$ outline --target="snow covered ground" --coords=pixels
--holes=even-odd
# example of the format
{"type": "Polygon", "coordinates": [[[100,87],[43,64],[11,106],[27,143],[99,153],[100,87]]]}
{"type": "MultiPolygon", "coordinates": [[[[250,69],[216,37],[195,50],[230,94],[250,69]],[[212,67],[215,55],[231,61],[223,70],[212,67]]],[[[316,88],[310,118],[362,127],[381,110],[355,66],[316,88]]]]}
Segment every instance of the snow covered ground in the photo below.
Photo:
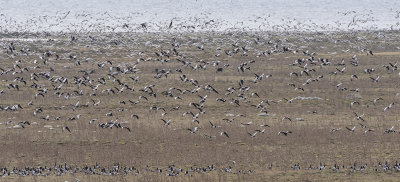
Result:
{"type": "Polygon", "coordinates": [[[400,1],[396,0],[263,0],[138,0],[65,0],[61,1],[47,0],[0,0],[0,32],[11,32],[15,31],[24,32],[59,31],[68,32],[72,31],[79,32],[96,31],[94,32],[117,31],[207,31],[248,30],[259,31],[257,30],[296,31],[353,30],[400,29],[400,1]]]}

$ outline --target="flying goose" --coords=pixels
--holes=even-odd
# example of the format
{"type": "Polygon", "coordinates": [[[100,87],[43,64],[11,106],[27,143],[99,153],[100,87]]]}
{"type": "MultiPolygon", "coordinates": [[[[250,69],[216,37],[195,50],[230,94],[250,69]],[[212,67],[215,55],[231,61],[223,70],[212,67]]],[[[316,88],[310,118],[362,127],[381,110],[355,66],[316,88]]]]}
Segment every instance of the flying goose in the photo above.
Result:
{"type": "Polygon", "coordinates": [[[67,126],[63,127],[62,128],[62,132],[64,132],[66,130],[71,133],[70,128],[67,126]]]}
{"type": "Polygon", "coordinates": [[[121,127],[121,129],[125,129],[129,131],[130,133],[131,131],[132,130],[128,127],[121,127]]]}
{"type": "Polygon", "coordinates": [[[350,81],[353,81],[354,79],[358,79],[357,75],[354,75],[354,74],[350,76],[350,81]]]}
{"type": "Polygon", "coordinates": [[[391,109],[394,104],[394,102],[391,103],[391,104],[383,109],[383,112],[385,112],[389,109],[391,109]]]}
{"type": "Polygon", "coordinates": [[[137,114],[132,114],[131,117],[132,118],[136,117],[134,118],[139,119],[139,116],[137,114]]]}
{"type": "Polygon", "coordinates": [[[359,120],[366,121],[361,117],[364,116],[364,114],[360,115],[359,116],[356,112],[352,112],[355,114],[356,117],[352,120],[356,120],[354,119],[359,120]]]}
{"type": "Polygon", "coordinates": [[[197,132],[200,128],[201,127],[195,127],[192,129],[190,128],[186,129],[190,131],[190,133],[194,133],[193,134],[197,132]]]}
{"type": "Polygon", "coordinates": [[[356,127],[355,125],[353,128],[350,128],[346,126],[345,128],[351,132],[354,132],[356,127]]]}
{"type": "Polygon", "coordinates": [[[388,133],[393,133],[397,131],[394,130],[394,126],[393,126],[389,129],[385,129],[385,131],[383,132],[388,133]]]}
{"type": "Polygon", "coordinates": [[[165,126],[167,126],[171,123],[171,119],[167,121],[165,119],[161,119],[164,123],[165,126]]]}
{"type": "Polygon", "coordinates": [[[291,72],[289,75],[290,78],[292,75],[296,75],[294,76],[298,77],[298,74],[295,72],[291,72]]]}
{"type": "Polygon", "coordinates": [[[48,114],[46,117],[42,117],[41,119],[48,121],[50,117],[48,114]]]}
{"type": "Polygon", "coordinates": [[[256,129],[258,130],[254,130],[260,133],[264,133],[265,131],[265,129],[260,130],[256,129]]]}
{"type": "Polygon", "coordinates": [[[91,124],[95,122],[96,120],[97,122],[97,119],[93,119],[89,121],[89,124],[91,124]]]}
{"type": "Polygon", "coordinates": [[[344,68],[340,69],[336,68],[337,71],[343,73],[344,73],[344,72],[346,68],[345,66],[344,68]]]}
{"type": "Polygon", "coordinates": [[[256,132],[252,134],[248,132],[248,135],[251,137],[255,137],[258,132],[256,132]]]}
{"type": "Polygon", "coordinates": [[[362,127],[360,128],[366,128],[367,126],[361,123],[358,124],[362,127]]]}
{"type": "Polygon", "coordinates": [[[249,126],[254,122],[251,121],[246,123],[241,123],[241,125],[245,126],[249,126]]]}
{"type": "Polygon", "coordinates": [[[261,124],[263,125],[259,125],[262,127],[271,127],[267,124],[261,124]]]}
{"type": "Polygon", "coordinates": [[[205,134],[204,135],[204,136],[211,139],[211,138],[215,138],[217,136],[213,136],[205,134]]]}
{"type": "Polygon", "coordinates": [[[223,135],[227,137],[228,139],[229,137],[229,136],[227,132],[225,131],[221,132],[220,135],[223,136],[223,135]]]}
{"type": "Polygon", "coordinates": [[[350,108],[352,108],[354,104],[356,104],[360,105],[361,104],[357,101],[354,101],[350,103],[350,108]]]}
{"type": "Polygon", "coordinates": [[[250,94],[252,95],[250,96],[257,96],[259,98],[261,97],[257,94],[259,93],[254,92],[250,94]]]}
{"type": "Polygon", "coordinates": [[[283,121],[286,119],[290,121],[291,121],[293,120],[289,117],[286,116],[282,118],[282,122],[283,121]]]}
{"type": "Polygon", "coordinates": [[[216,101],[222,102],[226,102],[226,100],[222,98],[217,98],[216,101]]]}
{"type": "Polygon", "coordinates": [[[380,78],[379,74],[376,78],[370,77],[369,78],[374,82],[378,82],[380,78]]]}
{"type": "Polygon", "coordinates": [[[383,99],[379,97],[379,98],[374,99],[373,104],[374,102],[374,106],[375,105],[377,101],[382,100],[383,100],[383,99]]]}
{"type": "Polygon", "coordinates": [[[200,124],[200,121],[196,119],[193,119],[192,122],[195,123],[200,124]]]}
{"type": "Polygon", "coordinates": [[[373,132],[375,130],[369,129],[368,129],[364,131],[364,135],[365,134],[369,132],[373,132]]]}
{"type": "MultiPolygon", "coordinates": [[[[19,122],[18,124],[20,127],[25,128],[25,125],[30,125],[30,122],[26,121],[21,121],[23,122],[19,122]]],[[[7,123],[6,124],[7,126],[7,123]]]]}
{"type": "Polygon", "coordinates": [[[223,118],[225,119],[221,119],[229,123],[233,122],[233,118],[232,120],[227,118],[223,118]]]}
{"type": "Polygon", "coordinates": [[[189,111],[191,112],[184,112],[182,115],[182,117],[186,116],[187,114],[191,114],[193,118],[195,116],[193,112],[189,111]]]}
{"type": "Polygon", "coordinates": [[[278,135],[284,134],[282,135],[286,136],[290,133],[293,133],[290,131],[280,131],[279,130],[278,135]]]}
{"type": "Polygon", "coordinates": [[[211,128],[213,128],[222,127],[220,126],[214,125],[210,120],[209,122],[211,126],[211,128]]]}

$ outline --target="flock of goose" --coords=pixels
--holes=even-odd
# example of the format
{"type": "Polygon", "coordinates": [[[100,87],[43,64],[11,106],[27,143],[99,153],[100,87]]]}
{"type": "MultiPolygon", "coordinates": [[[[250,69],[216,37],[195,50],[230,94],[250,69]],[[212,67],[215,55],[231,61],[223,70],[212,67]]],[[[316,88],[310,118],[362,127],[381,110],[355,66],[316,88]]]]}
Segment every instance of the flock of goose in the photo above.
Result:
{"type": "MultiPolygon", "coordinates": [[[[151,48],[134,52],[127,61],[118,56],[118,45],[130,49],[128,42],[121,38],[112,38],[107,46],[110,52],[100,50],[109,35],[71,35],[68,40],[55,41],[51,38],[39,44],[51,44],[50,48],[34,48],[36,43],[7,41],[2,43],[0,70],[0,99],[8,102],[0,102],[0,128],[8,130],[17,129],[21,130],[32,129],[40,132],[55,132],[61,135],[76,134],[84,130],[111,130],[129,135],[134,132],[136,123],[140,122],[153,123],[157,127],[168,128],[172,131],[180,128],[189,135],[199,135],[211,140],[217,138],[228,140],[233,136],[255,138],[269,133],[284,138],[296,134],[292,126],[282,129],[269,122],[268,117],[280,117],[279,123],[303,123],[308,121],[302,116],[296,116],[296,112],[290,111],[270,111],[305,100],[317,101],[326,100],[319,97],[270,98],[270,93],[266,92],[266,82],[274,79],[290,81],[282,92],[293,92],[299,95],[307,95],[324,83],[331,85],[328,89],[354,96],[349,99],[348,112],[354,115],[347,118],[352,122],[338,127],[325,129],[333,133],[339,132],[343,129],[350,134],[361,131],[366,135],[372,132],[385,134],[398,132],[398,126],[391,126],[387,128],[368,126],[373,121],[368,120],[364,111],[371,108],[380,108],[379,114],[391,116],[399,110],[398,95],[382,98],[375,98],[371,101],[356,97],[365,90],[353,87],[353,83],[369,79],[368,85],[376,85],[384,82],[387,87],[398,88],[400,75],[397,61],[366,67],[359,56],[366,56],[370,59],[377,55],[371,50],[363,47],[354,50],[354,55],[336,61],[297,45],[291,45],[280,40],[266,40],[259,36],[250,36],[244,32],[240,32],[235,35],[224,35],[231,38],[238,35],[239,39],[232,38],[230,43],[214,41],[221,47],[213,48],[205,43],[194,43],[190,40],[176,38],[168,39],[166,44],[148,43],[151,48]],[[264,61],[275,56],[291,56],[297,58],[283,70],[291,72],[276,74],[266,73],[263,67],[269,67],[269,61],[264,61]],[[232,72],[231,78],[238,74],[240,78],[224,82],[218,81],[218,76],[232,72]],[[83,45],[94,52],[87,54],[73,47],[83,45]],[[239,128],[240,133],[230,133],[232,125],[239,128]],[[239,37],[252,38],[245,41],[239,37]],[[191,51],[201,53],[196,56],[191,51]],[[350,69],[357,72],[347,73],[350,69]],[[53,122],[56,128],[48,123],[53,122]],[[94,53],[98,55],[87,56],[94,53]],[[49,130],[44,131],[43,126],[49,130]]],[[[80,168],[63,165],[50,168],[46,167],[13,169],[2,168],[0,175],[39,175],[60,174],[65,172],[108,175],[125,174],[132,172],[139,173],[138,168],[114,166],[108,169],[97,166],[80,168]]],[[[203,168],[178,169],[170,166],[166,169],[156,169],[160,172],[167,171],[167,175],[189,174],[193,172],[205,172],[215,170],[214,166],[203,168]]],[[[385,169],[399,169],[398,162],[392,166],[383,164],[385,169]]],[[[306,111],[312,115],[318,115],[323,109],[306,111]]],[[[292,169],[302,169],[297,163],[292,169]]],[[[157,40],[157,35],[148,39],[157,40]]],[[[231,170],[224,167],[225,172],[231,170]]],[[[340,169],[335,164],[334,169],[340,169]]]]}
{"type": "MultiPolygon", "coordinates": [[[[20,176],[46,176],[53,175],[60,176],[64,174],[79,174],[81,173],[87,175],[100,175],[109,176],[126,175],[130,174],[137,175],[149,173],[164,173],[168,176],[172,176],[185,175],[191,176],[195,173],[205,173],[217,170],[213,165],[208,166],[204,167],[200,167],[192,166],[186,169],[183,169],[172,165],[165,168],[154,168],[147,166],[143,168],[139,168],[134,166],[122,166],[119,164],[115,164],[111,167],[102,167],[97,164],[90,166],[86,165],[82,167],[78,167],[67,165],[66,163],[61,165],[54,164],[54,166],[46,167],[48,166],[41,166],[30,168],[31,167],[20,168],[22,169],[15,168],[11,169],[3,168],[0,169],[0,176],[3,177],[11,176],[15,175],[20,176]]],[[[230,172],[226,170],[233,168],[229,166],[229,167],[220,169],[222,171],[230,172]]],[[[235,174],[246,173],[246,172],[238,170],[235,174]]]]}
{"type": "MultiPolygon", "coordinates": [[[[374,30],[383,25],[375,24],[376,20],[375,15],[371,12],[361,12],[351,11],[339,12],[334,16],[341,17],[333,23],[317,22],[300,18],[287,16],[281,17],[272,14],[264,15],[250,15],[247,20],[235,21],[231,19],[212,17],[214,13],[202,13],[195,16],[190,16],[185,13],[183,17],[174,17],[169,19],[165,17],[159,17],[158,13],[153,14],[148,11],[142,12],[126,12],[122,13],[109,11],[102,12],[74,11],[58,11],[52,14],[48,14],[26,18],[22,21],[19,17],[9,16],[6,14],[0,14],[0,24],[8,25],[0,27],[0,32],[12,33],[15,32],[22,32],[26,33],[33,32],[49,32],[53,31],[62,32],[77,32],[81,33],[96,32],[100,33],[109,32],[191,32],[214,31],[223,31],[227,32],[234,31],[284,31],[298,31],[305,32],[328,31],[374,30]]],[[[400,12],[390,8],[391,13],[395,14],[395,20],[390,27],[391,30],[396,30],[400,25],[398,21],[400,12]]],[[[390,29],[386,24],[384,29],[390,29]]]]}
{"type": "MultiPolygon", "coordinates": [[[[0,177],[17,176],[23,177],[24,176],[52,176],[50,175],[60,176],[66,174],[73,174],[96,175],[109,176],[128,175],[133,174],[134,176],[141,175],[145,175],[150,173],[163,174],[166,176],[193,176],[193,174],[202,174],[210,172],[218,171],[236,175],[243,174],[251,174],[257,171],[252,170],[245,170],[235,169],[235,161],[230,161],[231,165],[227,165],[227,167],[218,168],[213,165],[209,165],[205,167],[190,166],[184,169],[173,165],[163,168],[146,166],[142,168],[133,166],[123,166],[117,163],[110,167],[103,167],[96,164],[91,166],[85,165],[81,167],[77,167],[72,165],[62,164],[54,164],[54,166],[45,166],[29,167],[8,169],[4,167],[0,169],[0,177]]],[[[335,163],[331,166],[328,166],[324,163],[319,163],[319,165],[310,165],[303,167],[298,164],[294,164],[291,168],[293,170],[317,170],[321,171],[328,170],[335,172],[347,171],[352,172],[361,172],[365,170],[371,169],[376,172],[400,172],[400,163],[396,161],[392,165],[386,161],[384,163],[380,162],[372,167],[368,167],[368,163],[364,163],[360,165],[355,162],[349,165],[339,165],[335,163]]],[[[270,164],[267,169],[270,170],[275,170],[275,166],[270,164]]]]}

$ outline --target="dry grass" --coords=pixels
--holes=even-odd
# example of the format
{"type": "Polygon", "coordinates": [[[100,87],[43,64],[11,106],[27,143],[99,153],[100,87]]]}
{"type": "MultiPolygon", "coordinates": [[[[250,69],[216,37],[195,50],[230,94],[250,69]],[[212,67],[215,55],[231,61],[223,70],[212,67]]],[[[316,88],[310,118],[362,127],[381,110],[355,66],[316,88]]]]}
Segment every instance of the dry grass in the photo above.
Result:
{"type": "MultiPolygon", "coordinates": [[[[399,43],[399,33],[386,32],[385,41],[376,38],[382,34],[367,33],[320,34],[302,35],[263,33],[234,34],[128,35],[90,35],[97,40],[91,41],[87,35],[77,35],[78,41],[68,41],[67,36],[49,37],[65,41],[47,42],[14,42],[16,53],[11,57],[4,49],[0,51],[0,68],[11,69],[16,60],[21,60],[20,66],[29,68],[29,72],[1,75],[0,89],[5,91],[0,97],[0,106],[19,104],[24,108],[17,111],[0,111],[0,154],[0,166],[15,167],[61,164],[66,163],[77,166],[99,164],[103,166],[110,166],[116,163],[123,165],[134,165],[140,168],[147,166],[164,168],[172,164],[182,167],[215,165],[219,169],[230,166],[236,171],[255,170],[252,174],[228,174],[219,170],[204,174],[196,174],[192,177],[167,177],[163,174],[147,174],[110,177],[86,176],[82,174],[44,177],[8,177],[3,179],[14,181],[73,181],[75,177],[85,181],[171,181],[266,181],[274,180],[287,181],[360,181],[397,180],[399,173],[373,172],[379,162],[393,162],[400,159],[399,134],[385,134],[384,130],[393,126],[399,130],[399,71],[389,71],[381,66],[398,62],[399,56],[396,50],[399,43]],[[50,81],[39,77],[37,84],[50,89],[45,97],[33,98],[38,89],[31,88],[30,73],[48,72],[50,67],[56,70],[50,74],[69,78],[69,84],[65,84],[60,91],[73,94],[68,100],[56,95],[50,81]],[[96,65],[110,59],[114,66],[134,65],[141,56],[146,61],[140,61],[136,68],[140,71],[134,74],[120,74],[115,77],[136,90],[132,92],[126,89],[123,93],[113,94],[102,93],[103,89],[121,87],[111,78],[107,78],[109,63],[102,69],[96,65]],[[179,53],[185,56],[184,60],[192,62],[192,66],[201,64],[199,59],[207,62],[222,61],[217,67],[209,63],[205,70],[192,70],[178,62],[179,56],[164,57],[159,59],[169,59],[167,63],[158,62],[154,53],[163,50],[172,51],[173,38],[180,42],[179,53]],[[328,59],[333,63],[327,66],[312,65],[308,62],[308,69],[315,69],[311,76],[289,77],[290,72],[299,72],[303,69],[296,66],[289,66],[294,60],[309,57],[303,54],[305,50],[318,53],[314,57],[328,59]],[[180,94],[173,90],[174,96],[180,96],[183,100],[175,100],[160,93],[172,87],[191,90],[195,88],[190,82],[182,83],[175,69],[181,69],[188,78],[197,80],[201,86],[212,85],[220,94],[210,93],[202,89],[197,93],[180,94]],[[329,169],[335,164],[347,166],[354,164],[368,164],[368,170],[353,173],[347,168],[339,172],[311,170],[304,170],[308,165],[317,166],[321,163],[327,163],[329,169]],[[73,82],[73,76],[82,77],[80,70],[97,70],[88,76],[94,81],[86,85],[97,85],[100,77],[106,78],[106,83],[95,90],[83,85],[79,88],[73,82]],[[199,96],[209,95],[203,107],[206,113],[199,117],[200,124],[193,124],[190,116],[181,117],[185,111],[199,112],[188,103],[200,101],[199,96]],[[128,121],[122,126],[129,126],[132,132],[118,128],[104,129],[96,125],[111,120],[128,121]],[[265,117],[257,116],[260,110],[251,106],[265,99],[277,101],[266,106],[270,116],[265,117]],[[236,92],[225,96],[227,87],[237,87],[240,79],[251,88],[249,92],[236,92]],[[280,51],[285,45],[299,53],[283,52],[257,57],[258,52],[272,50],[276,43],[280,51]],[[235,41],[240,46],[246,45],[248,56],[241,56],[243,51],[228,57],[223,50],[233,50],[235,41]],[[352,113],[365,114],[363,123],[375,131],[365,134],[352,113]],[[48,66],[38,57],[48,50],[60,56],[61,60],[56,60],[54,56],[48,57],[48,66]],[[173,71],[165,78],[155,79],[155,68],[173,71]],[[251,138],[247,133],[259,129],[261,124],[269,124],[264,133],[251,138]],[[298,96],[318,97],[322,100],[296,100],[288,104],[283,98],[291,99],[298,96]],[[342,66],[335,66],[343,57],[346,61],[345,73],[329,74],[342,66]],[[157,97],[147,95],[139,90],[152,83],[157,97]],[[248,65],[252,68],[242,73],[237,71],[238,65],[251,60],[256,61],[248,65]],[[11,129],[16,123],[25,120],[36,123],[21,129],[11,129]],[[223,121],[227,113],[243,114],[247,117],[234,117],[232,124],[223,121]],[[247,99],[238,106],[228,103],[242,93],[247,99]],[[254,73],[273,75],[253,84],[254,73]],[[149,111],[150,106],[165,107],[168,114],[162,118],[161,111],[149,111]],[[149,99],[132,106],[127,100],[136,101],[141,94],[149,99]],[[360,63],[358,67],[351,66],[350,60],[355,53],[360,63]],[[89,107],[80,107],[74,112],[71,108],[79,100],[81,106],[89,101],[89,107]],[[358,50],[364,48],[374,50],[374,56],[368,56],[358,50]],[[15,91],[7,88],[8,83],[21,85],[20,91],[15,91]],[[316,78],[323,75],[320,81],[302,85],[309,78],[316,78]],[[32,114],[36,107],[41,107],[44,111],[35,118],[32,114]],[[76,66],[75,61],[68,58],[70,54],[75,55],[82,65],[76,66]],[[27,87],[13,79],[18,76],[27,81],[27,87]],[[196,134],[191,134],[186,128],[202,127],[196,134]],[[164,126],[161,118],[173,120],[170,126],[164,126]],[[293,131],[289,136],[277,135],[278,131],[293,131]],[[362,71],[367,68],[375,68],[375,72],[367,75],[362,71]],[[381,111],[392,102],[397,103],[387,112],[381,111]],[[216,68],[228,63],[223,72],[216,73],[216,68]],[[72,133],[62,132],[63,125],[71,127],[72,133]],[[83,114],[78,120],[68,121],[68,117],[83,114]],[[288,83],[303,87],[304,91],[293,89],[288,83]],[[299,163],[303,170],[295,171],[291,167],[299,163]],[[219,136],[220,131],[226,131],[231,138],[219,136]],[[354,133],[348,132],[346,127],[357,126],[354,133]],[[340,91],[335,87],[339,83],[348,90],[340,91]],[[351,101],[359,101],[360,105],[350,108],[351,101]],[[372,82],[370,77],[382,76],[378,82],[372,82]],[[222,128],[210,128],[209,120],[222,128]],[[30,49],[28,55],[20,52],[20,48],[30,49]],[[51,116],[49,122],[39,119],[47,115],[51,116]],[[99,106],[93,106],[91,99],[101,102],[99,106]],[[129,77],[139,76],[139,82],[134,82],[129,77]],[[217,102],[216,98],[226,98],[226,103],[217,102]],[[357,74],[358,79],[350,81],[351,74],[357,74]],[[93,118],[99,119],[93,125],[87,124],[93,118]],[[372,100],[379,97],[383,99],[374,105],[372,100]],[[132,119],[130,114],[138,114],[140,119],[132,119]],[[251,121],[252,125],[244,127],[240,124],[251,121]],[[257,92],[261,98],[251,96],[251,92],[257,92]],[[360,99],[351,99],[353,94],[359,94],[360,99]],[[205,138],[204,134],[217,136],[211,139],[205,138]],[[74,90],[83,91],[83,95],[74,94],[74,90]],[[332,128],[343,128],[337,132],[330,132],[332,128]],[[284,116],[290,117],[294,121],[282,120],[284,116]],[[104,116],[109,112],[115,113],[112,117],[104,116]],[[181,108],[177,111],[169,111],[176,106],[181,108]],[[260,40],[259,44],[253,43],[257,36],[260,40]],[[349,90],[357,88],[361,91],[355,93],[349,90]],[[202,43],[204,50],[195,48],[202,43]],[[32,99],[34,106],[26,106],[32,99]],[[54,108],[63,105],[64,109],[58,110],[54,108]],[[10,120],[14,121],[6,127],[5,123],[10,120]],[[44,125],[51,125],[54,129],[50,130],[44,125]],[[96,93],[96,96],[89,97],[89,93],[96,93]],[[123,99],[128,104],[119,104],[123,99]],[[61,120],[52,120],[59,115],[61,120]],[[307,111],[317,111],[316,115],[307,111]],[[295,118],[305,118],[296,122],[295,118]],[[33,65],[35,58],[39,62],[33,65]],[[273,169],[267,169],[272,163],[273,169]],[[218,46],[222,51],[216,51],[218,46]],[[33,69],[38,64],[40,68],[33,69]]],[[[5,48],[10,42],[2,42],[5,48]]]]}

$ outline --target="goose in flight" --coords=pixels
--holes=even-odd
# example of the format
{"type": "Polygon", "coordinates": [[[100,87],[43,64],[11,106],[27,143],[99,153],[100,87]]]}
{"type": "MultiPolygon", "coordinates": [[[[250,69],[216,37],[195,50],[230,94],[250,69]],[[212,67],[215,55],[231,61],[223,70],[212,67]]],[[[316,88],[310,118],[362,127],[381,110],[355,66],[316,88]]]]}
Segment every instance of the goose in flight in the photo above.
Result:
{"type": "Polygon", "coordinates": [[[30,122],[28,121],[22,121],[20,122],[19,123],[19,124],[26,125],[30,125],[30,122]]]}
{"type": "Polygon", "coordinates": [[[364,135],[365,134],[369,132],[373,132],[375,130],[369,129],[368,129],[364,131],[364,135]]]}
{"type": "Polygon", "coordinates": [[[200,121],[196,119],[193,119],[192,122],[195,123],[200,124],[200,121]]]}
{"type": "Polygon", "coordinates": [[[222,98],[217,98],[216,101],[222,102],[226,102],[226,100],[222,98]]]}
{"type": "Polygon", "coordinates": [[[193,115],[193,119],[197,119],[199,117],[200,113],[196,113],[198,114],[193,115]]]}
{"type": "Polygon", "coordinates": [[[355,88],[357,89],[352,89],[349,91],[355,92],[359,92],[360,91],[359,88],[355,88]]]}
{"type": "Polygon", "coordinates": [[[361,123],[358,124],[362,127],[360,128],[367,128],[367,126],[361,123]]]}
{"type": "Polygon", "coordinates": [[[225,131],[221,132],[220,135],[223,136],[223,135],[227,137],[228,139],[229,137],[229,136],[227,132],[225,131]]]}
{"type": "Polygon", "coordinates": [[[221,119],[229,123],[233,122],[233,118],[232,120],[227,118],[223,118],[225,119],[221,119]]]}
{"type": "Polygon", "coordinates": [[[353,81],[354,79],[358,79],[357,75],[354,75],[354,74],[350,76],[350,81],[353,81]]]}
{"type": "Polygon", "coordinates": [[[164,123],[165,126],[167,126],[171,123],[171,119],[167,121],[165,119],[161,119],[164,123]]]}
{"type": "Polygon", "coordinates": [[[186,129],[190,131],[190,133],[194,133],[193,134],[197,132],[200,128],[201,127],[195,127],[192,129],[190,128],[186,129]]]}
{"type": "MultiPolygon", "coordinates": [[[[304,84],[303,82],[303,86],[310,84],[313,80],[310,78],[309,79],[308,78],[304,84]]],[[[296,88],[294,84],[290,84],[292,85],[288,85],[290,86],[294,85],[295,89],[296,88]]]]}
{"type": "Polygon", "coordinates": [[[340,66],[345,66],[345,61],[343,57],[341,61],[341,62],[335,65],[340,66]]]}
{"type": "Polygon", "coordinates": [[[286,116],[282,118],[282,122],[283,121],[286,119],[290,121],[292,121],[292,119],[288,117],[287,118],[286,116]]]}
{"type": "Polygon", "coordinates": [[[240,88],[243,87],[244,81],[243,80],[239,80],[238,83],[240,88]]]}
{"type": "Polygon", "coordinates": [[[125,129],[129,131],[130,133],[131,131],[132,130],[128,127],[122,127],[120,128],[125,129]]]}
{"type": "Polygon", "coordinates": [[[380,100],[384,100],[383,99],[379,97],[379,98],[374,99],[373,103],[374,103],[375,106],[376,104],[376,102],[380,100]]]}
{"type": "Polygon", "coordinates": [[[175,106],[177,107],[173,107],[170,111],[175,111],[180,109],[180,106],[175,106]]]}
{"type": "Polygon", "coordinates": [[[393,126],[389,129],[385,129],[385,131],[383,132],[388,133],[393,133],[397,131],[394,130],[394,126],[393,126]]]}
{"type": "Polygon", "coordinates": [[[356,104],[360,105],[361,104],[357,101],[354,101],[350,103],[350,108],[352,108],[354,104],[356,104]]]}
{"type": "Polygon", "coordinates": [[[356,120],[354,119],[359,120],[366,121],[362,118],[364,115],[365,114],[360,115],[359,116],[356,112],[352,112],[355,114],[356,117],[352,120],[356,120]]]}
{"type": "MultiPolygon", "coordinates": [[[[285,103],[292,103],[294,100],[294,98],[293,98],[289,100],[285,98],[282,98],[286,101],[288,101],[285,103]]],[[[297,89],[296,87],[295,90],[297,89]]],[[[279,102],[279,101],[278,100],[278,102],[279,102]]]]}
{"type": "Polygon", "coordinates": [[[139,119],[139,116],[137,114],[133,114],[132,113],[131,118],[134,118],[139,119]]]}
{"type": "Polygon", "coordinates": [[[282,135],[286,136],[291,133],[293,132],[290,131],[280,131],[279,130],[278,135],[284,134],[282,135]]]}
{"type": "Polygon", "coordinates": [[[250,96],[257,96],[259,98],[261,97],[257,94],[259,93],[254,92],[250,94],[252,95],[250,96]]]}
{"type": "Polygon", "coordinates": [[[205,134],[204,135],[204,136],[211,139],[211,138],[215,138],[217,136],[213,136],[205,134]]]}
{"type": "Polygon", "coordinates": [[[89,121],[89,124],[93,124],[96,120],[97,122],[97,119],[93,119],[89,121]]]}
{"type": "MultiPolygon", "coordinates": [[[[146,99],[144,100],[148,101],[147,97],[140,95],[138,98],[139,101],[143,99],[146,99]]],[[[150,86],[150,88],[151,88],[151,87],[150,86]]]]}
{"type": "Polygon", "coordinates": [[[42,117],[41,119],[48,121],[50,117],[48,114],[46,117],[42,117]]]}
{"type": "Polygon", "coordinates": [[[398,68],[397,64],[398,65],[397,61],[395,64],[391,63],[388,64],[391,66],[393,70],[397,70],[398,68]]]}
{"type": "Polygon", "coordinates": [[[184,112],[182,115],[182,117],[186,116],[188,114],[192,115],[193,118],[195,116],[193,112],[189,111],[191,112],[184,112]]]}
{"type": "Polygon", "coordinates": [[[65,130],[71,133],[70,128],[67,126],[66,126],[62,128],[62,132],[66,131],[65,130]]]}
{"type": "Polygon", "coordinates": [[[241,125],[245,126],[249,126],[254,122],[251,121],[247,123],[241,123],[241,125]]]}
{"type": "Polygon", "coordinates": [[[262,127],[271,127],[267,124],[261,124],[263,125],[259,125],[262,127]]]}
{"type": "Polygon", "coordinates": [[[210,120],[209,122],[211,126],[211,128],[213,128],[222,127],[220,126],[214,125],[210,120]]]}
{"type": "Polygon", "coordinates": [[[254,130],[260,133],[264,133],[265,131],[265,129],[260,130],[256,129],[258,130],[254,130]]]}
{"type": "Polygon", "coordinates": [[[344,72],[346,68],[345,66],[344,68],[340,69],[336,68],[337,71],[341,73],[345,73],[344,72]]]}
{"type": "Polygon", "coordinates": [[[289,77],[292,77],[292,75],[296,75],[294,76],[298,77],[298,74],[295,72],[291,72],[289,75],[289,77]]]}
{"type": "Polygon", "coordinates": [[[94,106],[98,106],[100,104],[100,100],[96,102],[96,101],[92,99],[93,105],[94,106]]]}
{"type": "Polygon", "coordinates": [[[26,121],[21,121],[23,122],[20,122],[17,124],[23,128],[25,128],[25,125],[30,125],[30,122],[26,121]]]}
{"type": "Polygon", "coordinates": [[[251,137],[255,137],[258,132],[253,133],[253,134],[248,132],[248,135],[251,137]]]}
{"type": "Polygon", "coordinates": [[[239,100],[232,98],[232,101],[229,103],[233,104],[236,104],[236,106],[240,106],[239,101],[239,100]]]}
{"type": "Polygon", "coordinates": [[[380,78],[379,74],[377,77],[378,78],[368,77],[374,82],[378,82],[380,78]]]}
{"type": "Polygon", "coordinates": [[[394,104],[394,102],[391,103],[391,104],[383,109],[383,112],[385,112],[389,109],[391,109],[394,104]]]}
{"type": "Polygon", "coordinates": [[[353,128],[350,128],[346,126],[346,129],[350,131],[350,132],[354,132],[356,127],[355,125],[353,128]]]}

